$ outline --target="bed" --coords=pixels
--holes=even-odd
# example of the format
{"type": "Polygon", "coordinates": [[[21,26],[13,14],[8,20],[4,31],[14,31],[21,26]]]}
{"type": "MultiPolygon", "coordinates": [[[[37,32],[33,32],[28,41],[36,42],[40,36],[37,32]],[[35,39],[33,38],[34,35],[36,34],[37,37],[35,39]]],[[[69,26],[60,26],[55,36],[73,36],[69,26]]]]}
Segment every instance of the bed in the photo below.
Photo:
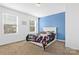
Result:
{"type": "Polygon", "coordinates": [[[56,41],[56,27],[44,27],[43,30],[44,31],[36,34],[28,34],[26,37],[26,41],[30,41],[32,43],[36,45],[44,48],[45,51],[46,47],[47,47],[52,44],[52,43],[56,41]]]}

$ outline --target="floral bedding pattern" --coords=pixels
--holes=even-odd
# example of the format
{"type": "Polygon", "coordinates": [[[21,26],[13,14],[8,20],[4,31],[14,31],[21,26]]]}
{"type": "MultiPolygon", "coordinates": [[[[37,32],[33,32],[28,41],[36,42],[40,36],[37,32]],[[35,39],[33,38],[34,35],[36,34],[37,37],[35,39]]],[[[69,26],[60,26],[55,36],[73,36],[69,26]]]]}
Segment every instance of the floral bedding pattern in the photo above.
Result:
{"type": "Polygon", "coordinates": [[[30,41],[29,38],[33,40],[30,40],[36,42],[40,43],[45,44],[45,45],[49,43],[55,39],[55,34],[51,32],[51,34],[48,34],[44,36],[43,35],[39,35],[29,34],[26,36],[26,40],[29,41],[30,41]]]}

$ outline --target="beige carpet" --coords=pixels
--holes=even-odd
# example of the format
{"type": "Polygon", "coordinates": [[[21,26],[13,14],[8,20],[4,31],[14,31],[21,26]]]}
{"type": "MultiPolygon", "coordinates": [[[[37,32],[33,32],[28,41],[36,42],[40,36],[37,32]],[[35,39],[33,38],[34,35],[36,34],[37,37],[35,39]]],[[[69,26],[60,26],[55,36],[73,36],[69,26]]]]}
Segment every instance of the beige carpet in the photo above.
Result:
{"type": "Polygon", "coordinates": [[[57,41],[53,43],[53,44],[46,48],[45,52],[43,49],[43,48],[37,46],[29,42],[23,41],[15,43],[14,43],[2,46],[0,46],[0,54],[3,55],[60,55],[73,54],[79,54],[79,51],[68,48],[66,48],[64,47],[64,43],[63,42],[59,42],[57,41]]]}

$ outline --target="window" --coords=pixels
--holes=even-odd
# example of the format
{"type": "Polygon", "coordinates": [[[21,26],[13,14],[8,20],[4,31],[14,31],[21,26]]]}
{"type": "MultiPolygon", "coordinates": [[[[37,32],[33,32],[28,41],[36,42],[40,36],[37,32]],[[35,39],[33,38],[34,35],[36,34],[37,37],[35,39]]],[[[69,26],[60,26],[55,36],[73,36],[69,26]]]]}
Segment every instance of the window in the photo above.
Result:
{"type": "Polygon", "coordinates": [[[30,20],[30,32],[35,32],[35,21],[34,20],[30,20]]]}
{"type": "Polygon", "coordinates": [[[4,34],[15,33],[17,32],[17,25],[18,23],[17,18],[19,17],[9,14],[5,14],[3,15],[4,21],[4,34]]]}

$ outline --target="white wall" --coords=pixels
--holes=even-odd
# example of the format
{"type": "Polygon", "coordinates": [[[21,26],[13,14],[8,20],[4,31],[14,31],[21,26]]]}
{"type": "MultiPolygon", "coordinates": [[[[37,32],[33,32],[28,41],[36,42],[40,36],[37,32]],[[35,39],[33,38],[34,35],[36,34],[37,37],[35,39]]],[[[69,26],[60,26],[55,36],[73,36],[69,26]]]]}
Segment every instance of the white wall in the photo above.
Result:
{"type": "Polygon", "coordinates": [[[66,37],[65,42],[66,43],[66,47],[69,47],[75,49],[79,49],[79,4],[67,4],[66,7],[66,21],[65,19],[66,24],[65,22],[66,28],[65,26],[66,33],[65,31],[66,35],[65,33],[66,37]]]}
{"type": "Polygon", "coordinates": [[[28,14],[23,14],[25,13],[18,12],[14,10],[9,9],[4,7],[0,7],[0,45],[6,44],[19,41],[24,40],[25,40],[26,35],[29,33],[29,20],[33,17],[36,19],[38,18],[35,17],[28,14]],[[4,34],[4,33],[3,29],[4,31],[3,24],[3,18],[2,13],[9,13],[13,15],[18,16],[18,32],[14,34],[4,34]],[[22,21],[26,21],[27,23],[25,26],[24,24],[23,26],[22,21]]]}

